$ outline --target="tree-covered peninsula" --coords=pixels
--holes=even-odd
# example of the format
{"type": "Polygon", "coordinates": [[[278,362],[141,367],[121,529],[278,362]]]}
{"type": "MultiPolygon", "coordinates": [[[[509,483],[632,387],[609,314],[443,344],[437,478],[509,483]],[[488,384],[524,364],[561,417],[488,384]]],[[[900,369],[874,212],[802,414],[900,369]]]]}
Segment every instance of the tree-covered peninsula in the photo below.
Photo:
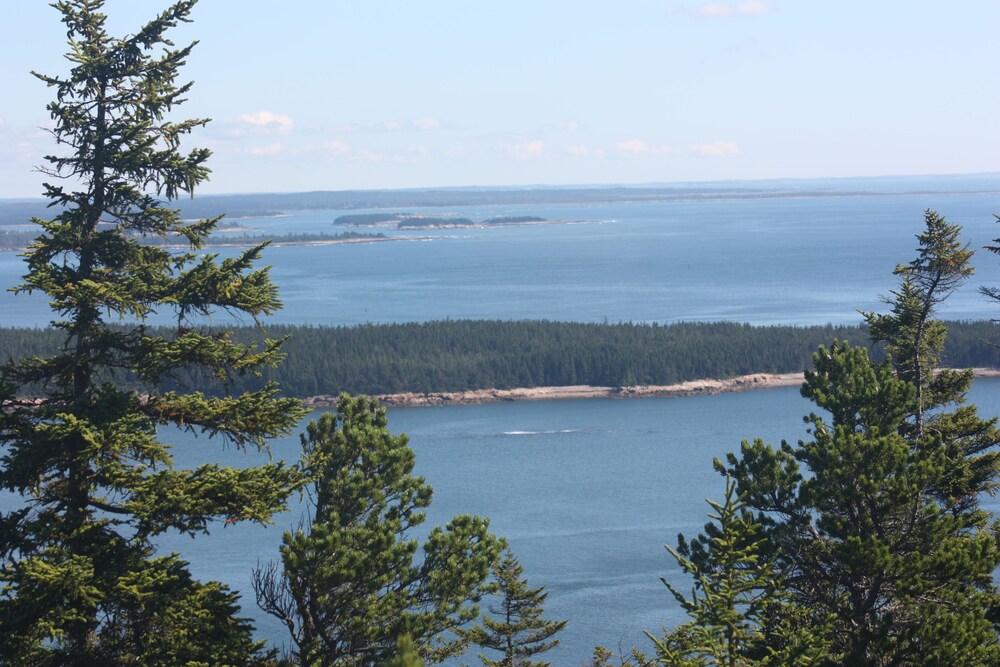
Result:
{"type": "MultiPolygon", "coordinates": [[[[233,341],[249,344],[269,338],[287,339],[282,348],[287,357],[279,367],[264,369],[261,377],[233,377],[234,387],[250,390],[273,380],[290,396],[338,395],[341,391],[372,394],[459,391],[581,385],[605,386],[668,385],[692,380],[729,378],[754,373],[797,373],[810,365],[814,349],[835,339],[867,347],[874,358],[882,358],[882,345],[871,343],[865,326],[755,326],[734,323],[616,324],[528,321],[448,320],[422,323],[374,324],[348,327],[268,326],[266,334],[255,327],[233,328],[233,341]]],[[[952,322],[941,362],[954,367],[1000,368],[1000,349],[987,343],[998,339],[996,322],[952,322]]],[[[61,344],[58,331],[4,328],[0,330],[0,350],[13,357],[48,354],[61,344]]],[[[169,379],[178,386],[197,386],[207,391],[222,391],[209,374],[169,379]]],[[[153,329],[158,336],[177,336],[176,329],[153,329]]]]}

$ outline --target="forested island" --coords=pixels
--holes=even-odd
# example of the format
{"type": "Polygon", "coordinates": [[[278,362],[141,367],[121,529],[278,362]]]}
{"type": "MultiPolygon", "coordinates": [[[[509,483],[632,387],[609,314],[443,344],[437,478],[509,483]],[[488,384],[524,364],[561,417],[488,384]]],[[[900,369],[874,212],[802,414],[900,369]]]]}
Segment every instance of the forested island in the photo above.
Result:
{"type": "MultiPolygon", "coordinates": [[[[276,245],[328,245],[345,243],[374,242],[393,240],[401,240],[399,236],[392,239],[381,233],[347,231],[334,234],[318,233],[258,234],[245,233],[210,236],[204,243],[209,247],[247,247],[265,243],[276,245]]],[[[38,236],[38,232],[0,231],[0,251],[25,249],[38,236]]],[[[146,236],[137,239],[141,244],[168,247],[188,247],[183,238],[175,236],[156,237],[146,236]]]]}
{"type": "MultiPolygon", "coordinates": [[[[529,321],[448,320],[435,322],[331,327],[271,325],[264,331],[248,326],[233,329],[234,342],[263,344],[264,338],[288,338],[282,349],[288,355],[280,366],[263,369],[261,377],[233,376],[231,391],[257,390],[270,380],[279,383],[285,395],[302,398],[346,392],[377,395],[587,385],[606,387],[663,386],[696,380],[732,378],[747,375],[797,373],[808,367],[817,346],[843,340],[868,348],[873,358],[881,359],[883,348],[872,343],[864,326],[755,326],[734,323],[616,324],[529,321]]],[[[1000,339],[1000,327],[989,321],[951,323],[942,362],[951,367],[1000,369],[1000,349],[986,342],[1000,339]]],[[[64,339],[59,330],[0,328],[0,348],[13,358],[47,355],[57,350],[64,339]]],[[[177,376],[165,387],[197,386],[213,394],[222,389],[210,374],[177,376]]],[[[146,334],[175,339],[177,328],[150,327],[146,334]]]]}
{"type": "Polygon", "coordinates": [[[490,218],[477,222],[465,217],[450,216],[417,215],[410,213],[371,213],[367,214],[350,214],[337,217],[334,221],[333,225],[356,226],[393,226],[398,230],[413,229],[439,229],[483,227],[506,225],[533,224],[551,222],[542,217],[525,215],[519,216],[501,216],[490,218]]]}

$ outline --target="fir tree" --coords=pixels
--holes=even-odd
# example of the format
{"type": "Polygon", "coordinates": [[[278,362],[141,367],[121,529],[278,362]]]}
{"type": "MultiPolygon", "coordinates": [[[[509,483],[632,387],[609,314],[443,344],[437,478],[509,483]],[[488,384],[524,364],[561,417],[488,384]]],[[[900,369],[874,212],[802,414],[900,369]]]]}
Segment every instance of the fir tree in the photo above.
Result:
{"type": "MultiPolygon", "coordinates": [[[[996,303],[1000,304],[1000,287],[996,286],[981,286],[979,289],[980,293],[996,303]]],[[[983,248],[986,250],[995,254],[1000,255],[1000,238],[993,239],[993,245],[988,245],[983,248]]],[[[1000,222],[1000,215],[995,215],[996,222],[1000,222]]]]}
{"type": "Polygon", "coordinates": [[[924,217],[925,229],[918,237],[918,256],[908,264],[896,266],[894,273],[900,277],[900,287],[891,294],[892,312],[888,314],[864,313],[873,342],[884,343],[898,376],[910,382],[916,388],[918,399],[913,420],[918,434],[923,432],[924,414],[931,409],[956,400],[959,393],[967,389],[971,381],[971,371],[956,375],[950,371],[942,373],[938,369],[947,329],[943,323],[933,318],[934,310],[972,274],[973,268],[969,262],[973,252],[959,240],[960,227],[949,223],[935,211],[927,210],[924,217]]]}
{"type": "Polygon", "coordinates": [[[809,414],[811,440],[774,448],[760,441],[744,442],[739,456],[731,454],[718,467],[738,481],[738,490],[748,507],[759,512],[778,566],[786,573],[792,602],[810,613],[830,616],[830,640],[844,665],[994,665],[999,645],[990,617],[1000,598],[992,577],[1000,558],[989,514],[979,509],[979,495],[997,485],[996,420],[980,420],[974,406],[962,405],[972,374],[937,368],[946,331],[933,317],[934,308],[968,273],[968,251],[958,241],[958,229],[928,211],[916,261],[896,270],[902,279],[888,315],[868,315],[873,337],[885,343],[889,358],[883,363],[872,363],[865,349],[838,342],[817,352],[801,393],[826,414],[809,414]]]}
{"type": "Polygon", "coordinates": [[[550,663],[529,660],[534,656],[554,648],[560,642],[552,637],[566,626],[567,620],[551,621],[543,618],[545,601],[548,595],[543,588],[529,588],[527,580],[522,578],[523,568],[512,552],[507,550],[493,568],[493,575],[498,587],[499,606],[490,606],[489,611],[493,616],[484,615],[480,624],[468,629],[459,630],[459,635],[468,643],[501,653],[502,657],[494,660],[480,654],[481,662],[488,667],[544,667],[550,663]]]}
{"type": "Polygon", "coordinates": [[[192,86],[175,81],[194,45],[175,48],[165,33],[188,19],[194,0],[177,2],[132,35],[120,38],[107,34],[100,0],[69,0],[55,3],[69,36],[71,70],[64,76],[35,75],[56,92],[49,108],[57,150],[48,158],[46,193],[55,216],[36,221],[42,231],[25,255],[29,269],[17,291],[47,293],[63,340],[60,353],[8,363],[0,371],[0,487],[21,497],[22,506],[0,517],[0,653],[9,664],[116,665],[245,664],[257,650],[247,622],[237,617],[236,596],[219,584],[195,582],[178,556],[154,554],[155,536],[173,530],[192,535],[206,532],[214,522],[268,521],[297,484],[298,473],[278,462],[239,470],[208,464],[193,470],[176,469],[159,428],[169,426],[216,435],[239,447],[265,447],[267,439],[291,431],[302,413],[297,401],[277,398],[274,385],[240,395],[206,396],[198,392],[157,391],[158,384],[195,367],[223,381],[279,362],[279,342],[269,340],[259,349],[234,344],[226,334],[201,333],[191,317],[223,310],[256,318],[281,306],[266,270],[253,270],[260,246],[223,261],[197,253],[218,219],[184,222],[169,202],[193,189],[208,176],[206,148],[180,152],[180,141],[206,119],[167,120],[192,86]],[[175,312],[176,335],[154,336],[142,323],[151,312],[175,312]],[[141,243],[141,236],[169,236],[185,239],[192,251],[179,254],[141,243]],[[144,390],[126,390],[116,384],[126,374],[138,379],[144,390]],[[24,399],[29,391],[41,391],[38,399],[24,399]]]}
{"type": "Polygon", "coordinates": [[[768,556],[767,536],[762,526],[736,495],[735,484],[727,477],[724,502],[707,501],[713,510],[704,533],[690,542],[680,535],[677,548],[665,547],[683,571],[695,579],[690,599],[664,578],[664,583],[692,620],[658,637],[646,632],[656,647],[656,663],[676,667],[700,667],[714,665],[729,667],[817,665],[830,658],[827,643],[822,636],[823,619],[802,617],[789,603],[783,573],[777,568],[774,555],[768,556]]]}
{"type": "Polygon", "coordinates": [[[424,663],[419,657],[413,645],[413,642],[409,635],[402,635],[397,642],[397,655],[392,658],[384,667],[423,667],[424,663]]]}
{"type": "Polygon", "coordinates": [[[284,535],[280,562],[255,571],[254,586],[260,608],[282,621],[290,631],[299,665],[314,667],[382,665],[396,654],[398,639],[408,634],[415,652],[426,662],[438,662],[463,650],[461,641],[443,636],[477,617],[480,597],[491,589],[487,581],[491,565],[499,555],[503,542],[488,532],[488,520],[470,516],[457,516],[444,527],[433,528],[424,542],[422,558],[415,558],[419,542],[409,534],[426,519],[422,510],[431,503],[432,490],[423,479],[412,475],[415,458],[406,436],[389,433],[387,413],[373,398],[342,395],[336,413],[329,413],[310,423],[302,439],[312,508],[308,524],[284,535]]]}

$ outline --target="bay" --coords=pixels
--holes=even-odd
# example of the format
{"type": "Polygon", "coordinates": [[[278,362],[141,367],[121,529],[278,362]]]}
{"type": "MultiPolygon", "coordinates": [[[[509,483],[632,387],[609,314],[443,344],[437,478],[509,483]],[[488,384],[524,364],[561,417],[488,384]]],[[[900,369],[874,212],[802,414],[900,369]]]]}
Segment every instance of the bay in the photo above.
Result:
{"type": "MultiPolygon", "coordinates": [[[[938,193],[883,192],[853,196],[808,194],[739,199],[573,205],[450,207],[409,211],[429,215],[460,215],[476,220],[505,215],[533,215],[573,223],[430,231],[384,231],[389,236],[421,237],[417,240],[359,244],[271,247],[264,253],[286,307],[268,321],[320,325],[422,321],[450,318],[657,322],[730,320],[758,324],[851,324],[859,322],[858,309],[880,309],[880,298],[894,286],[892,268],[912,257],[925,209],[933,209],[964,227],[964,238],[977,250],[1000,234],[992,213],[1000,211],[1000,191],[963,191],[960,176],[918,183],[924,188],[937,184],[938,193]]],[[[973,258],[978,274],[942,306],[942,318],[981,319],[991,316],[976,287],[1000,284],[1000,261],[981,251],[973,258]]],[[[233,221],[258,233],[337,233],[332,220],[348,211],[289,211],[286,217],[233,221]]],[[[0,293],[0,325],[41,326],[51,319],[44,297],[0,293]]],[[[15,252],[0,252],[0,286],[18,283],[25,266],[15,252]]],[[[171,315],[162,311],[151,320],[168,324],[171,315]]],[[[868,181],[889,189],[892,179],[868,181]]],[[[981,177],[965,185],[984,186],[981,177]]]]}
{"type": "MultiPolygon", "coordinates": [[[[407,433],[416,455],[416,469],[436,490],[423,532],[464,512],[490,517],[493,532],[505,536],[523,564],[530,584],[548,590],[547,617],[570,619],[559,646],[546,656],[555,665],[582,665],[596,645],[651,648],[643,630],[654,632],[686,620],[682,611],[659,580],[662,576],[686,590],[689,585],[662,546],[675,543],[678,532],[694,537],[707,520],[706,498],[720,499],[724,480],[712,469],[712,459],[738,450],[741,440],[759,437],[772,444],[808,437],[802,417],[813,408],[792,386],[751,392],[698,397],[622,400],[602,399],[501,403],[469,406],[391,409],[390,430],[407,433]]],[[[244,612],[256,618],[259,635],[280,644],[288,635],[282,626],[256,608],[249,580],[252,568],[277,558],[282,530],[298,525],[303,509],[298,505],[266,527],[238,525],[215,529],[211,535],[195,539],[166,535],[159,547],[184,554],[198,578],[223,581],[244,594],[244,612]]],[[[247,465],[256,458],[186,434],[174,434],[175,455],[180,466],[215,460],[231,465],[247,465]]],[[[970,397],[984,415],[1000,416],[1000,379],[977,379],[970,397]]],[[[273,443],[273,457],[294,460],[299,450],[297,438],[286,438],[273,443]]],[[[1000,510],[998,499],[984,498],[984,505],[993,512],[1000,510]]]]}
{"type": "MultiPolygon", "coordinates": [[[[429,215],[459,215],[476,220],[505,215],[535,215],[567,223],[478,229],[384,232],[390,236],[418,236],[422,239],[369,244],[271,247],[265,253],[286,306],[271,322],[330,325],[474,318],[657,322],[733,320],[758,324],[856,323],[859,309],[882,309],[879,298],[893,287],[892,267],[912,257],[925,208],[935,209],[959,225],[973,249],[1000,235],[992,214],[1000,211],[997,178],[930,177],[901,184],[891,179],[844,182],[840,188],[867,188],[868,194],[624,203],[588,205],[449,207],[409,211],[429,215]]],[[[679,399],[557,401],[391,410],[391,428],[411,435],[418,469],[436,489],[426,529],[464,512],[490,516],[494,531],[508,538],[532,585],[549,590],[548,616],[571,620],[550,660],[557,665],[581,664],[596,644],[650,647],[642,632],[681,622],[684,617],[658,577],[681,583],[678,569],[662,548],[680,532],[694,536],[706,520],[705,498],[720,498],[723,480],[711,469],[712,458],[739,448],[740,440],[760,436],[773,443],[806,437],[802,416],[810,409],[795,388],[679,399]]],[[[183,554],[199,578],[223,581],[244,595],[244,611],[255,618],[261,637],[281,643],[285,629],[255,608],[250,587],[251,569],[276,557],[282,531],[300,521],[302,508],[296,505],[269,527],[233,525],[196,539],[166,534],[158,547],[183,554]]],[[[996,310],[976,293],[979,284],[1000,285],[1000,260],[980,251],[975,257],[977,276],[945,303],[940,315],[956,319],[996,318],[996,310]]],[[[289,211],[285,217],[233,221],[258,233],[336,233],[332,219],[349,211],[289,211]]],[[[260,460],[207,439],[170,432],[179,466],[211,461],[244,466],[260,460]]],[[[0,292],[0,326],[43,326],[52,318],[44,298],[0,292]]],[[[988,415],[1000,415],[1000,380],[979,379],[970,398],[988,415]]],[[[15,252],[0,252],[0,287],[15,285],[26,268],[15,252]]],[[[296,437],[273,442],[274,457],[294,461],[299,451],[296,437]]],[[[160,312],[153,321],[168,322],[169,314],[160,312]]],[[[985,499],[991,511],[1000,509],[994,499],[985,499]]]]}

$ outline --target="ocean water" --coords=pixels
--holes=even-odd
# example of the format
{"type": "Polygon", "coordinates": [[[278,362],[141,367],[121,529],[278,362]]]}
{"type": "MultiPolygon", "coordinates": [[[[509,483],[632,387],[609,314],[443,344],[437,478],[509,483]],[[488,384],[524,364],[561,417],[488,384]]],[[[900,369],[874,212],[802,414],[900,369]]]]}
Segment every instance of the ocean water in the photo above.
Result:
{"type": "MultiPolygon", "coordinates": [[[[331,325],[466,318],[657,322],[732,320],[760,324],[856,323],[859,309],[884,308],[879,298],[893,288],[892,267],[911,258],[925,209],[932,208],[965,227],[965,239],[976,249],[999,236],[1000,186],[995,179],[953,177],[901,183],[893,179],[842,182],[841,189],[868,189],[865,195],[595,205],[458,207],[405,211],[462,215],[476,220],[503,215],[538,215],[563,224],[385,234],[421,238],[387,243],[269,248],[266,256],[286,306],[272,321],[331,325]]],[[[560,647],[546,656],[556,665],[582,664],[596,645],[650,648],[643,634],[685,620],[659,577],[682,584],[677,567],[662,547],[680,532],[694,536],[706,520],[705,498],[720,498],[724,482],[711,468],[712,458],[736,449],[743,438],[763,437],[771,443],[805,437],[802,415],[810,409],[795,388],[678,399],[555,401],[438,408],[401,408],[390,411],[391,429],[410,434],[418,469],[436,489],[426,528],[465,512],[491,517],[493,531],[507,537],[532,585],[547,587],[549,617],[570,619],[560,647]]],[[[159,547],[181,552],[199,578],[221,580],[244,594],[244,612],[255,617],[261,636],[280,644],[285,638],[283,627],[256,609],[249,583],[253,567],[276,557],[282,530],[298,523],[303,508],[295,507],[269,527],[232,525],[196,539],[167,534],[159,547]]],[[[941,308],[942,317],[979,319],[999,316],[976,292],[979,284],[1000,285],[1000,257],[981,252],[975,256],[976,276],[941,308]]],[[[331,221],[346,211],[290,211],[286,217],[233,221],[260,233],[337,233],[331,221]]],[[[212,440],[170,433],[179,466],[216,460],[239,466],[256,460],[212,440]]],[[[40,326],[52,319],[43,297],[0,293],[0,325],[40,326]]],[[[1000,380],[977,380],[971,399],[988,415],[1000,415],[1000,380]]],[[[13,286],[25,269],[14,252],[0,252],[0,287],[13,286]]],[[[273,442],[274,456],[291,460],[298,456],[295,437],[273,442]]],[[[169,322],[169,313],[159,313],[155,321],[169,322]]]]}
{"type": "MultiPolygon", "coordinates": [[[[800,396],[795,386],[744,393],[678,398],[566,400],[426,408],[397,408],[390,411],[390,430],[407,433],[416,455],[416,469],[436,490],[423,531],[464,513],[490,517],[493,532],[505,536],[521,561],[530,584],[547,589],[546,617],[570,620],[558,648],[545,655],[555,665],[581,665],[597,645],[653,650],[643,631],[657,632],[687,619],[659,578],[663,576],[686,591],[690,585],[662,545],[675,545],[678,532],[693,538],[707,521],[706,498],[721,499],[724,481],[712,468],[712,459],[738,450],[741,440],[761,437],[775,446],[783,439],[794,442],[807,436],[802,417],[815,407],[800,396]]],[[[266,528],[241,525],[220,528],[207,537],[165,536],[160,547],[183,553],[199,578],[224,581],[244,594],[244,611],[256,618],[260,635],[278,643],[288,640],[284,628],[256,608],[250,583],[252,568],[277,558],[282,531],[298,525],[303,509],[297,506],[266,528]]],[[[174,438],[180,466],[214,459],[240,466],[255,458],[182,433],[174,438]]],[[[983,415],[1000,415],[1000,379],[978,379],[970,396],[983,415]]],[[[298,438],[287,438],[273,444],[274,457],[293,461],[299,452],[298,438]]],[[[999,499],[986,498],[985,505],[1000,512],[999,499]]]]}
{"type": "MultiPolygon", "coordinates": [[[[885,193],[851,196],[796,196],[716,201],[640,202],[593,205],[456,207],[406,211],[435,215],[462,215],[476,220],[503,215],[535,215],[568,224],[509,226],[490,229],[384,232],[413,240],[365,244],[272,247],[265,252],[286,307],[270,321],[322,325],[416,321],[450,318],[544,319],[599,322],[739,321],[760,324],[858,323],[858,310],[881,308],[880,297],[894,287],[892,268],[912,257],[925,209],[933,209],[962,226],[971,248],[980,248],[1000,235],[993,213],[1000,212],[1000,182],[989,192],[961,192],[962,180],[942,179],[937,188],[955,188],[948,193],[885,193]]],[[[1000,283],[1000,258],[981,251],[973,258],[978,274],[942,307],[942,317],[978,320],[993,316],[975,288],[1000,283]]],[[[285,217],[232,221],[255,232],[338,233],[332,222],[346,211],[292,211],[285,217]]],[[[19,296],[0,292],[0,324],[30,327],[52,319],[42,295],[19,296]]],[[[22,261],[14,252],[0,252],[0,285],[14,286],[25,269],[22,261]]],[[[161,312],[153,321],[170,322],[170,312],[161,312]]],[[[874,181],[887,189],[894,181],[874,181]]]]}

